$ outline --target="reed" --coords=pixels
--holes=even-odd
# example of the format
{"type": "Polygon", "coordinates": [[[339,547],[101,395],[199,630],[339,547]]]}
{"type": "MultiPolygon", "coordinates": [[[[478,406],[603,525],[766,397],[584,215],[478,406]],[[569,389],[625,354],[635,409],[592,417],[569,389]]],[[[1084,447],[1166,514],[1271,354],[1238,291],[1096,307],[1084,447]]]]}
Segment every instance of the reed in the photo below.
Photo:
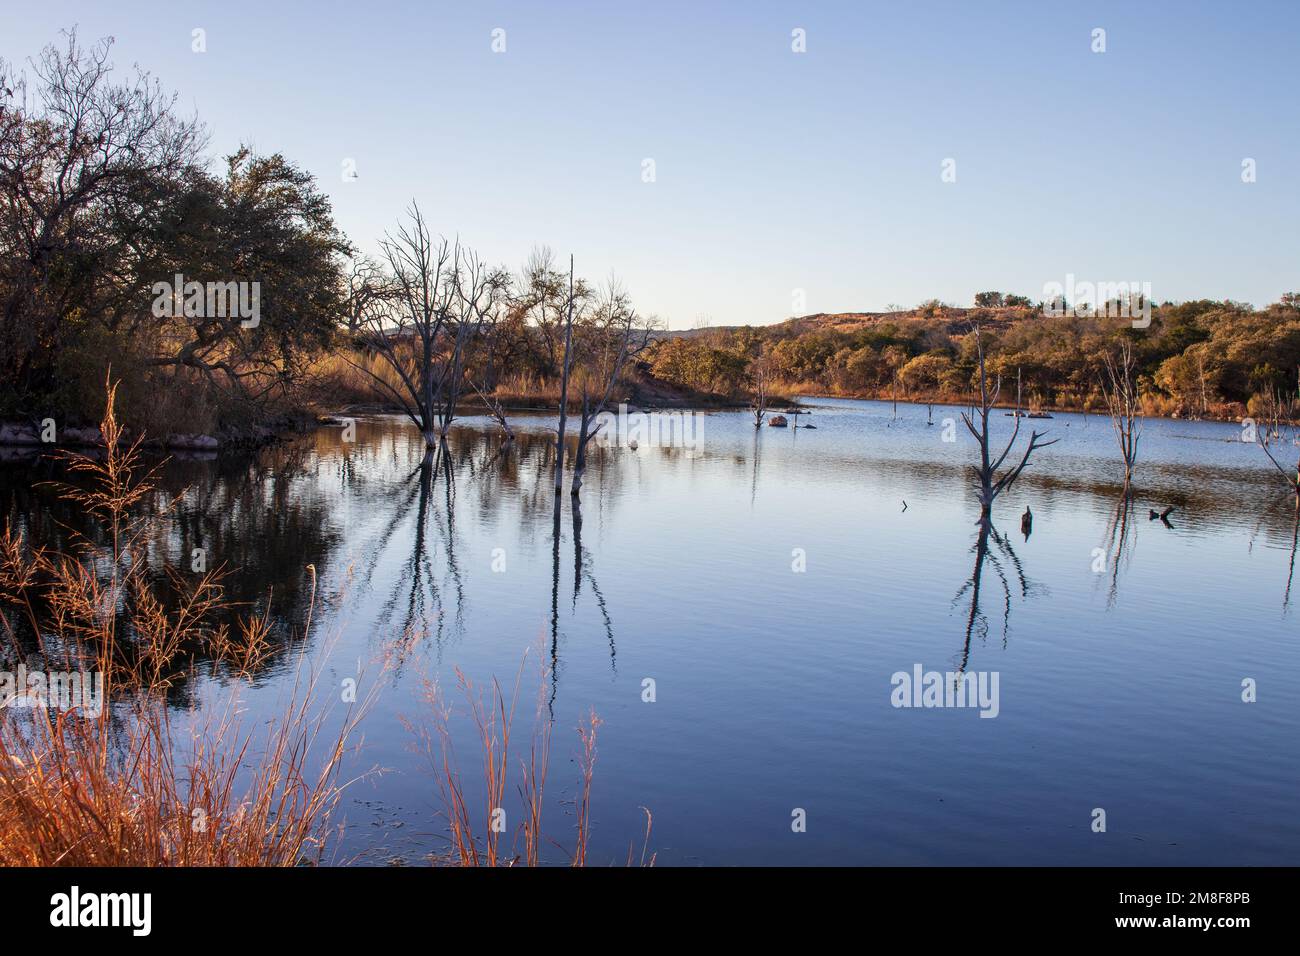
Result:
{"type": "MultiPolygon", "coordinates": [[[[432,857],[433,864],[467,867],[525,866],[536,867],[553,861],[544,849],[551,847],[569,866],[584,867],[588,864],[597,730],[601,722],[593,710],[579,725],[579,776],[574,803],[574,840],[568,848],[545,834],[543,825],[553,723],[546,708],[547,671],[542,667],[531,733],[515,767],[518,781],[514,787],[518,800],[506,809],[512,774],[511,745],[523,665],[509,696],[494,677],[486,694],[457,668],[457,693],[467,702],[469,715],[477,733],[480,768],[479,778],[471,789],[459,768],[451,727],[452,705],[436,684],[426,684],[426,699],[434,716],[434,725],[408,723],[431,761],[448,830],[448,850],[432,857]],[[511,812],[520,820],[513,828],[505,823],[511,812]]],[[[646,810],[647,821],[640,864],[654,866],[655,855],[647,856],[652,819],[646,810]]],[[[628,865],[633,865],[633,850],[629,846],[628,865]]]]}
{"type": "Polygon", "coordinates": [[[164,695],[175,680],[192,671],[197,653],[226,662],[235,673],[250,674],[269,654],[269,618],[242,619],[233,627],[211,623],[215,614],[232,609],[222,593],[219,571],[204,575],[192,586],[170,576],[181,597],[170,610],[146,575],[145,537],[149,520],[135,511],[154,490],[154,471],[141,467],[139,440],[126,444],[115,414],[116,385],[109,384],[101,429],[106,442],[101,456],[69,456],[68,467],[86,483],[61,492],[98,519],[104,537],[97,543],[81,536],[66,554],[31,546],[8,525],[0,537],[0,616],[8,658],[34,646],[46,672],[96,673],[103,678],[100,704],[59,709],[48,700],[17,709],[10,698],[0,710],[0,865],[149,866],[279,866],[321,861],[341,793],[340,770],[345,752],[370,699],[351,705],[331,731],[331,711],[316,707],[319,675],[306,663],[304,640],[288,701],[260,734],[241,730],[237,693],[220,709],[176,715],[164,695]]]}
{"type": "MultiPolygon", "coordinates": [[[[194,678],[201,658],[236,679],[254,676],[272,654],[270,614],[239,616],[223,591],[220,568],[189,583],[178,572],[149,576],[148,543],[159,515],[143,506],[156,499],[156,470],[143,465],[140,440],[127,442],[115,414],[116,387],[110,383],[101,428],[106,442],[101,454],[67,456],[68,470],[83,480],[59,491],[95,518],[100,532],[77,536],[60,552],[34,546],[8,525],[0,533],[0,660],[20,659],[32,648],[47,672],[94,673],[103,677],[101,706],[0,705],[0,866],[289,866],[324,862],[340,797],[351,781],[341,780],[344,757],[382,682],[369,682],[370,695],[337,716],[317,703],[324,695],[302,639],[292,682],[277,714],[256,733],[242,728],[238,690],[221,703],[176,710],[166,695],[179,681],[194,678]]],[[[509,697],[495,679],[485,694],[457,670],[477,738],[482,786],[469,787],[459,771],[450,723],[451,710],[435,684],[427,687],[436,725],[418,730],[434,765],[449,832],[449,847],[434,862],[462,866],[537,866],[556,861],[551,848],[572,866],[588,865],[598,718],[593,711],[580,725],[574,838],[567,848],[544,833],[552,722],[546,705],[547,673],[542,667],[531,735],[517,753],[512,735],[519,701],[520,675],[509,697]],[[518,796],[517,827],[505,828],[497,814],[513,791],[518,796]]],[[[386,649],[385,671],[403,657],[417,635],[409,634],[386,649]]],[[[315,568],[312,581],[304,638],[314,630],[315,568]]],[[[648,810],[640,864],[654,865],[647,853],[652,821],[648,810]]]]}

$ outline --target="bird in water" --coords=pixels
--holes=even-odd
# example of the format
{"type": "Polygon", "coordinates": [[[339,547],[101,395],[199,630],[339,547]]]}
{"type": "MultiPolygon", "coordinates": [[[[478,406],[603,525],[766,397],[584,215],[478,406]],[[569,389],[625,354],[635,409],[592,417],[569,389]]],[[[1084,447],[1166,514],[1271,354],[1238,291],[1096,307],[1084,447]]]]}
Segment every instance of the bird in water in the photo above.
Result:
{"type": "Polygon", "coordinates": [[[1021,518],[1021,529],[1026,541],[1032,532],[1032,527],[1033,517],[1030,508],[1027,506],[1025,511],[1021,518]]]}

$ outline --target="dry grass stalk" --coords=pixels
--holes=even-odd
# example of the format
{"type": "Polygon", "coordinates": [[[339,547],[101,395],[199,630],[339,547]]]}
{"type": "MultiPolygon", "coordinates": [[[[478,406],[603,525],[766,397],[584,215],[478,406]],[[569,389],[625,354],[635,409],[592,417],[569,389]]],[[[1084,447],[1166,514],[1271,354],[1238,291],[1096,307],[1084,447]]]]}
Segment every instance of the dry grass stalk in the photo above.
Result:
{"type": "MultiPolygon", "coordinates": [[[[572,867],[587,865],[591,820],[591,797],[599,720],[593,711],[578,728],[581,747],[578,792],[575,802],[576,839],[570,851],[544,835],[543,812],[551,743],[551,723],[545,707],[546,671],[542,672],[533,728],[526,752],[518,760],[519,782],[516,787],[522,818],[512,832],[506,825],[505,795],[509,786],[511,740],[520,682],[518,675],[509,698],[494,678],[488,699],[460,670],[456,670],[458,691],[468,702],[471,717],[477,732],[482,762],[482,806],[475,812],[458,765],[450,728],[451,709],[436,685],[428,685],[427,697],[436,717],[433,731],[422,725],[410,726],[431,760],[449,830],[447,853],[434,858],[435,863],[469,867],[486,866],[543,866],[543,847],[547,842],[559,849],[572,867]]],[[[650,834],[650,816],[647,810],[647,826],[641,860],[644,866],[650,834]]],[[[629,846],[629,866],[633,852],[629,846]]]]}
{"type": "Polygon", "coordinates": [[[153,490],[154,472],[139,468],[139,441],[125,445],[114,412],[115,386],[110,384],[102,429],[106,445],[103,460],[73,455],[68,467],[88,479],[89,487],[63,491],[102,522],[108,544],[97,547],[82,538],[80,554],[61,554],[30,546],[8,526],[0,537],[0,618],[10,650],[21,652],[21,638],[33,639],[49,670],[98,671],[104,682],[98,713],[75,707],[0,708],[0,865],[158,866],[163,865],[291,865],[320,859],[342,788],[338,777],[347,743],[372,697],[350,707],[335,731],[326,732],[328,712],[313,710],[318,675],[305,664],[305,641],[287,708],[269,723],[262,742],[238,729],[234,696],[223,713],[195,719],[185,733],[177,732],[162,692],[185,667],[184,659],[197,648],[229,661],[237,671],[252,672],[268,653],[269,617],[239,622],[237,635],[207,622],[214,613],[228,609],[215,574],[184,591],[176,609],[167,611],[145,574],[143,542],[147,521],[132,512],[153,490]]]}
{"type": "Polygon", "coordinates": [[[600,721],[593,709],[581,725],[577,728],[582,745],[582,755],[580,759],[581,790],[577,808],[576,843],[571,864],[576,867],[585,866],[590,833],[590,795],[596,756],[596,734],[600,721]]]}

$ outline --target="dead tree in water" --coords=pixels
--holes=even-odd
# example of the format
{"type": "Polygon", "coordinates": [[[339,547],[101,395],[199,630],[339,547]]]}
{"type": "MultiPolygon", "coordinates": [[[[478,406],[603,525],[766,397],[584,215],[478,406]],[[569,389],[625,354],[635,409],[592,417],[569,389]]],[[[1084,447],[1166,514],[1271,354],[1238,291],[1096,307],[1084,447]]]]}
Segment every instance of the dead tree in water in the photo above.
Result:
{"type": "Polygon", "coordinates": [[[1297,497],[1297,508],[1300,509],[1300,462],[1297,463],[1295,474],[1289,473],[1279,462],[1269,449],[1268,444],[1257,432],[1256,437],[1256,442],[1270,460],[1297,497]]]}
{"type": "Polygon", "coordinates": [[[451,246],[445,239],[434,240],[417,205],[408,209],[410,224],[400,223],[396,234],[390,234],[380,243],[387,261],[392,292],[360,318],[358,334],[367,351],[378,357],[389,374],[379,374],[363,363],[355,366],[370,377],[377,390],[398,405],[419,429],[430,453],[438,443],[436,423],[439,385],[438,353],[453,303],[453,293],[445,276],[453,257],[451,246]]]}
{"type": "Polygon", "coordinates": [[[1258,438],[1266,445],[1274,441],[1281,441],[1294,438],[1294,428],[1297,411],[1297,400],[1285,397],[1280,390],[1272,390],[1265,400],[1263,410],[1258,416],[1263,422],[1263,426],[1257,429],[1258,438]]]}
{"type": "Polygon", "coordinates": [[[1250,429],[1250,438],[1243,434],[1243,441],[1253,438],[1297,497],[1296,508],[1300,514],[1300,461],[1294,473],[1289,473],[1269,448],[1270,443],[1280,446],[1289,443],[1293,445],[1299,444],[1291,427],[1295,414],[1295,402],[1285,399],[1279,394],[1273,394],[1262,416],[1265,420],[1262,426],[1250,419],[1243,419],[1243,427],[1250,429]]]}
{"type": "Polygon", "coordinates": [[[444,359],[439,391],[438,416],[438,433],[441,440],[445,440],[467,383],[465,372],[466,357],[470,346],[481,333],[485,317],[501,287],[502,273],[488,273],[472,255],[467,257],[463,268],[458,254],[454,266],[454,291],[457,306],[448,329],[450,352],[444,359]]]}
{"type": "MultiPolygon", "coordinates": [[[[573,260],[571,255],[568,298],[567,305],[567,318],[565,330],[561,391],[559,402],[554,488],[557,496],[561,494],[565,453],[565,435],[567,420],[568,385],[571,366],[573,311],[573,260]]],[[[557,500],[557,522],[559,504],[557,500]]]]}
{"type": "Polygon", "coordinates": [[[344,359],[368,376],[377,391],[400,408],[420,430],[425,443],[427,460],[445,439],[463,388],[465,351],[503,288],[500,274],[484,267],[471,251],[431,233],[417,205],[408,208],[408,222],[399,224],[396,234],[389,234],[381,243],[389,271],[383,293],[369,296],[353,317],[358,342],[382,364],[378,372],[367,363],[344,359]]]}
{"type": "Polygon", "coordinates": [[[510,443],[515,440],[515,435],[506,415],[505,410],[500,401],[495,396],[485,392],[477,383],[470,382],[480,400],[484,404],[489,415],[498,425],[502,430],[505,442],[510,443]]]}
{"type": "Polygon", "coordinates": [[[380,304],[392,299],[396,293],[394,285],[378,263],[364,257],[352,260],[348,280],[348,287],[345,295],[343,320],[349,333],[356,334],[366,325],[367,319],[380,304]]]}
{"type": "Polygon", "coordinates": [[[601,424],[591,427],[600,414],[606,410],[612,391],[629,359],[644,350],[648,346],[652,323],[645,323],[641,329],[637,329],[637,315],[625,290],[612,277],[601,300],[597,302],[595,319],[603,348],[600,366],[604,381],[604,389],[598,400],[590,402],[585,383],[582,392],[582,407],[571,489],[571,494],[577,496],[580,491],[586,467],[588,443],[601,431],[601,424]]]}
{"type": "Polygon", "coordinates": [[[1136,374],[1136,362],[1130,341],[1123,341],[1117,356],[1109,354],[1105,357],[1105,375],[1101,384],[1104,399],[1123,458],[1125,470],[1124,486],[1125,492],[1129,492],[1141,431],[1138,388],[1136,374]]]}
{"type": "Polygon", "coordinates": [[[1000,377],[991,392],[988,386],[980,326],[974,326],[979,380],[979,405],[973,415],[962,412],[962,419],[980,446],[980,463],[975,469],[979,484],[978,498],[981,505],[980,524],[989,524],[991,520],[991,509],[996,497],[1011,487],[1027,465],[1032,454],[1036,449],[1049,446],[1059,440],[1042,441],[1043,435],[1034,430],[1020,461],[999,475],[998,470],[1003,466],[1016,443],[1022,417],[1016,415],[1013,420],[1015,424],[1010,438],[1002,452],[994,460],[990,448],[989,420],[1000,393],[1000,377]],[[978,428],[973,417],[978,417],[978,428]]]}
{"type": "Polygon", "coordinates": [[[493,308],[484,315],[481,325],[481,350],[483,357],[479,379],[470,379],[470,384],[475,393],[485,406],[489,415],[501,428],[504,438],[503,449],[514,442],[515,435],[506,415],[505,409],[500,400],[494,394],[499,377],[498,356],[502,342],[509,334],[507,323],[512,312],[518,308],[518,303],[510,293],[509,279],[503,273],[500,279],[502,292],[493,308]]]}
{"type": "Polygon", "coordinates": [[[769,383],[771,377],[770,364],[765,357],[759,357],[750,364],[750,375],[754,385],[754,393],[750,405],[750,409],[754,416],[755,428],[761,428],[766,414],[768,401],[769,383]]]}

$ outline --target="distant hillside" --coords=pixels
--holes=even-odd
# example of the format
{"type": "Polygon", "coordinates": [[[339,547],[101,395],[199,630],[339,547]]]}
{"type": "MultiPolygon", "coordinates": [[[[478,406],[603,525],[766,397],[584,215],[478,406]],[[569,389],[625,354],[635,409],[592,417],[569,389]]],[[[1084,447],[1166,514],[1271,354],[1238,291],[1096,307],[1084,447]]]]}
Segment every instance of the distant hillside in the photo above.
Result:
{"type": "Polygon", "coordinates": [[[1017,320],[1032,317],[1038,310],[1026,307],[1004,308],[970,308],[943,306],[936,314],[923,307],[899,311],[871,312],[817,313],[787,319],[781,322],[762,325],[738,325],[716,326],[683,330],[666,330],[655,334],[658,339],[695,339],[734,332],[742,328],[762,329],[780,336],[795,335],[818,331],[854,332],[888,322],[905,322],[922,321],[942,327],[951,334],[963,333],[974,320],[992,329],[1003,327],[1017,320]]]}
{"type": "Polygon", "coordinates": [[[1124,317],[1051,315],[1021,299],[1014,304],[960,308],[933,302],[908,311],[819,313],[764,326],[732,326],[661,333],[641,367],[660,381],[700,393],[739,397],[751,393],[760,379],[787,394],[821,394],[861,397],[959,401],[969,400],[975,386],[974,326],[981,328],[990,373],[1021,382],[1026,404],[1043,408],[1100,409],[1103,403],[1100,387],[1107,359],[1127,341],[1137,359],[1144,412],[1155,415],[1237,418],[1243,415],[1300,418],[1296,398],[1300,365],[1300,293],[1260,309],[1238,302],[1206,300],[1151,306],[1149,325],[1124,317]]]}

